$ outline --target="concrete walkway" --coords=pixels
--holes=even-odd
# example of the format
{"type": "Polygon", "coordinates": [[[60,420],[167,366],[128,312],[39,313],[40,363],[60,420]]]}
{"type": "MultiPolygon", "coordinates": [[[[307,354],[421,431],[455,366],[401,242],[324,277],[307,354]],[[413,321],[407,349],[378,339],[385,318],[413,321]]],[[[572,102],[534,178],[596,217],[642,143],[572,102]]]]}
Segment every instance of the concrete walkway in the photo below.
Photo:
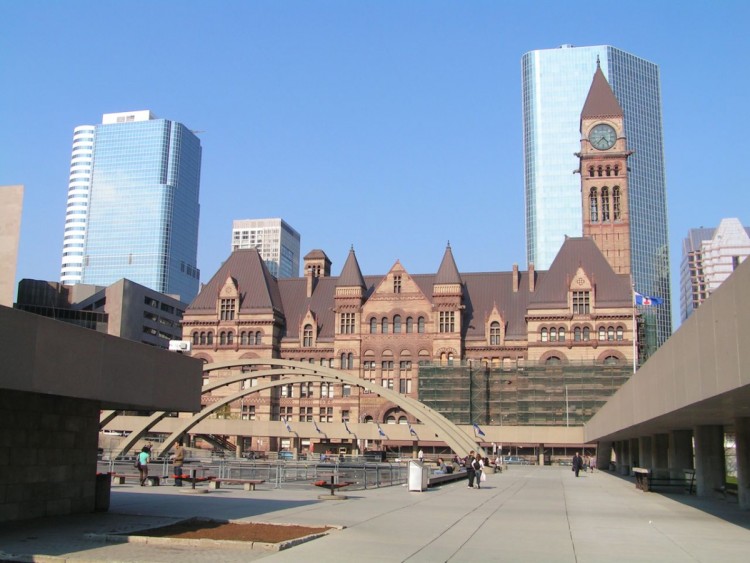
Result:
{"type": "Polygon", "coordinates": [[[665,495],[637,491],[632,482],[602,471],[575,478],[569,468],[516,466],[501,474],[491,474],[481,490],[469,489],[464,481],[423,492],[410,492],[404,487],[349,492],[347,501],[318,501],[321,490],[308,485],[297,489],[244,491],[223,489],[200,495],[187,494],[173,487],[144,488],[126,485],[113,487],[110,513],[84,515],[0,526],[0,560],[51,561],[109,561],[200,562],[268,560],[281,561],[431,562],[481,560],[560,562],[700,561],[747,562],[750,551],[750,513],[740,511],[736,502],[677,494],[665,495]],[[238,520],[315,525],[330,524],[347,526],[327,536],[278,553],[233,548],[160,546],[141,544],[107,544],[84,538],[85,533],[110,533],[154,526],[193,516],[238,520]]]}

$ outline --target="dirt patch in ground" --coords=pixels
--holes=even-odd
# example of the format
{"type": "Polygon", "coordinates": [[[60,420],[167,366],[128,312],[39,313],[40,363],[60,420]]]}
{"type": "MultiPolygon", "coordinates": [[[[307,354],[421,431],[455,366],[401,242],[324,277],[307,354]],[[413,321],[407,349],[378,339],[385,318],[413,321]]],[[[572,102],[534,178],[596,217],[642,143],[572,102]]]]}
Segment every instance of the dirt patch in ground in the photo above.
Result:
{"type": "Polygon", "coordinates": [[[277,543],[327,531],[331,527],[310,527],[295,525],[284,525],[261,523],[231,523],[202,520],[189,520],[167,526],[139,532],[136,535],[152,537],[163,537],[189,539],[205,539],[277,543]]]}

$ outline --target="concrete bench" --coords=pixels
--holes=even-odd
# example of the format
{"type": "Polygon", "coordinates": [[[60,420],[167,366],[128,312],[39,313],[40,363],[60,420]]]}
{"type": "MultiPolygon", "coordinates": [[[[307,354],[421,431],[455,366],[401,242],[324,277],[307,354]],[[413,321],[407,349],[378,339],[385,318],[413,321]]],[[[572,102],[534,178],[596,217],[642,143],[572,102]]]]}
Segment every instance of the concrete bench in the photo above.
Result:
{"type": "Polygon", "coordinates": [[[467,479],[468,475],[466,471],[457,471],[457,472],[441,474],[430,474],[428,482],[428,487],[431,487],[450,482],[467,479]]]}
{"type": "MultiPolygon", "coordinates": [[[[121,485],[126,483],[126,479],[131,478],[136,482],[140,482],[140,475],[136,475],[120,474],[113,473],[111,476],[112,484],[121,485]]],[[[160,486],[160,476],[147,476],[145,486],[160,486]]]]}
{"type": "Polygon", "coordinates": [[[265,482],[265,480],[259,479],[243,479],[221,478],[211,479],[208,485],[210,489],[220,489],[222,483],[229,484],[243,485],[244,490],[249,491],[254,491],[257,485],[259,485],[265,482]]]}
{"type": "Polygon", "coordinates": [[[682,487],[691,495],[694,490],[695,471],[691,469],[687,469],[681,470],[683,474],[683,478],[671,476],[669,469],[656,470],[648,468],[639,468],[633,468],[636,482],[636,488],[646,492],[652,491],[654,488],[671,487],[682,487]]]}

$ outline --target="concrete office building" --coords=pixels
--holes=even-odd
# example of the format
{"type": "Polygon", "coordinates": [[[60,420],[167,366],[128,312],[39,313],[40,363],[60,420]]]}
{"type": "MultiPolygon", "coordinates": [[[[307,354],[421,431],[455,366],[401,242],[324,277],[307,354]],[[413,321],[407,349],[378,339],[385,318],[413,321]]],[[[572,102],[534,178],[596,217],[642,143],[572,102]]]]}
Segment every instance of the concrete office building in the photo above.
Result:
{"type": "Polygon", "coordinates": [[[722,220],[717,228],[704,228],[690,229],[687,236],[683,241],[680,286],[681,290],[680,297],[681,320],[685,321],[731,274],[750,254],[750,228],[743,227],[738,218],[728,218],[722,220]]]}
{"type": "Polygon", "coordinates": [[[2,209],[2,220],[0,224],[0,262],[3,266],[0,270],[0,305],[12,306],[14,296],[16,268],[20,234],[24,187],[20,184],[11,186],[0,186],[0,209],[2,209]]]}
{"type": "Polygon", "coordinates": [[[659,69],[655,64],[611,46],[574,47],[564,44],[561,48],[530,51],[522,57],[522,81],[526,210],[527,259],[539,269],[547,269],[567,236],[580,236],[582,221],[580,178],[576,174],[581,137],[579,131],[581,113],[598,61],[624,113],[624,132],[631,154],[628,160],[629,174],[629,217],[631,233],[631,266],[636,292],[664,298],[664,305],[651,311],[656,346],[662,344],[672,332],[665,173],[663,147],[659,69]]]}
{"type": "Polygon", "coordinates": [[[201,148],[199,139],[181,123],[158,118],[146,110],[104,115],[100,125],[75,128],[62,261],[61,281],[66,284],[82,283],[105,286],[126,278],[160,292],[179,296],[181,300],[188,302],[198,293],[199,271],[196,266],[198,233],[201,148]]]}
{"type": "Polygon", "coordinates": [[[269,270],[271,274],[278,278],[290,278],[299,276],[300,247],[301,235],[282,219],[278,218],[258,219],[237,220],[233,221],[232,240],[232,251],[253,248],[257,249],[269,270]]]}
{"type": "Polygon", "coordinates": [[[187,304],[126,279],[122,279],[107,287],[79,284],[68,286],[61,283],[24,279],[19,282],[17,300],[15,308],[107,334],[162,348],[168,348],[170,340],[181,340],[181,322],[187,304]]]}

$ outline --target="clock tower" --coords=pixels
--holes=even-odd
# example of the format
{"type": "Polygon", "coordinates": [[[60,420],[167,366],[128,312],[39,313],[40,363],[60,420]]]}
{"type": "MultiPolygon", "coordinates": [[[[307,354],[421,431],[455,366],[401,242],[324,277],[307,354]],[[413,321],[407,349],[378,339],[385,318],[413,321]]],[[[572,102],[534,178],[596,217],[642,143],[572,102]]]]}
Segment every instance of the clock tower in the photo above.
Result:
{"type": "Polygon", "coordinates": [[[623,111],[603,73],[597,59],[597,68],[581,114],[580,126],[581,138],[581,151],[576,154],[580,159],[581,190],[583,218],[582,235],[593,239],[617,274],[631,274],[631,249],[627,160],[632,151],[628,151],[624,130],[624,118],[623,111]]]}

